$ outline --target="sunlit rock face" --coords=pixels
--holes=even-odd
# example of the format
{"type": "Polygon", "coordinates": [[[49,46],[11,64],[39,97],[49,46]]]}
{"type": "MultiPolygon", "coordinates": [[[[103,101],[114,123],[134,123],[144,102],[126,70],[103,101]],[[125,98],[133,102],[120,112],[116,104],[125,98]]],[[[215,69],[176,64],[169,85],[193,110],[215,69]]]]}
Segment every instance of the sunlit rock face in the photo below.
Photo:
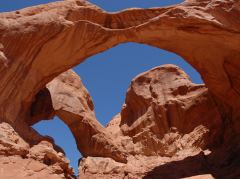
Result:
{"type": "MultiPolygon", "coordinates": [[[[88,157],[81,160],[79,173],[79,178],[99,178],[122,178],[126,177],[133,178],[151,177],[149,173],[157,167],[162,167],[174,161],[182,161],[191,156],[199,156],[191,162],[196,168],[193,170],[200,170],[201,165],[195,165],[201,160],[209,154],[210,150],[214,150],[219,143],[222,136],[223,121],[216,105],[207,88],[203,85],[193,84],[187,75],[179,67],[172,65],[164,65],[152,69],[139,75],[133,79],[127,92],[125,103],[120,114],[114,117],[107,126],[106,130],[118,147],[123,149],[128,153],[127,164],[117,162],[109,158],[95,157],[88,157]]],[[[163,171],[166,178],[178,178],[182,173],[170,174],[170,168],[153,175],[154,177],[161,176],[163,171]]],[[[182,164],[184,168],[188,168],[189,164],[186,162],[182,164]]],[[[191,175],[191,168],[189,168],[190,172],[187,174],[191,175]]]]}
{"type": "Polygon", "coordinates": [[[14,130],[9,124],[3,122],[0,125],[0,167],[1,169],[0,174],[0,178],[8,179],[13,178],[43,178],[56,179],[63,178],[73,179],[74,177],[73,169],[69,167],[69,161],[67,160],[62,152],[58,151],[52,143],[51,139],[45,140],[37,144],[32,146],[25,142],[14,130]]]}
{"type": "Polygon", "coordinates": [[[121,113],[121,118],[120,127],[123,134],[132,138],[134,144],[139,143],[142,148],[142,153],[146,155],[152,155],[171,156],[186,147],[199,147],[203,148],[217,139],[219,134],[222,123],[220,114],[206,87],[202,85],[193,84],[185,73],[178,67],[171,65],[164,65],[153,69],[140,75],[133,79],[126,95],[126,101],[121,113]]]}
{"type": "MultiPolygon", "coordinates": [[[[75,137],[79,150],[83,152],[84,157],[80,163],[79,178],[119,177],[132,178],[147,177],[180,178],[198,176],[221,178],[235,178],[239,176],[238,165],[239,161],[240,97],[240,48],[240,2],[236,0],[188,0],[178,5],[168,7],[149,9],[129,9],[115,13],[106,12],[86,1],[80,0],[66,0],[28,8],[12,12],[0,14],[0,105],[0,119],[3,126],[7,125],[6,131],[12,131],[19,138],[10,144],[3,143],[1,150],[1,156],[5,158],[12,157],[19,165],[6,162],[1,163],[3,170],[1,174],[3,178],[12,177],[13,173],[6,172],[10,166],[17,172],[20,165],[30,159],[40,163],[46,170],[30,169],[36,172],[43,173],[44,178],[51,177],[47,174],[58,175],[62,177],[72,177],[72,172],[68,167],[64,157],[58,158],[56,153],[63,152],[60,148],[54,145],[52,140],[41,136],[29,126],[43,119],[50,119],[56,114],[69,126],[75,137]],[[147,44],[173,52],[181,56],[201,74],[206,86],[193,84],[182,70],[177,67],[171,66],[158,67],[136,77],[130,85],[122,111],[104,128],[96,120],[92,103],[89,95],[77,76],[72,72],[67,70],[80,63],[90,56],[101,52],[123,42],[134,42],[147,44]],[[51,160],[43,161],[39,150],[40,159],[32,157],[31,151],[36,149],[38,145],[47,145],[51,153],[51,160]]],[[[6,134],[6,141],[12,141],[11,136],[6,134]]],[[[29,178],[31,174],[24,173],[20,175],[29,178]]]]}
{"type": "Polygon", "coordinates": [[[113,139],[106,133],[105,129],[97,120],[95,116],[93,102],[88,92],[82,83],[80,77],[70,69],[57,77],[47,85],[47,87],[51,95],[52,104],[53,104],[54,113],[62,119],[68,126],[72,132],[76,140],[78,148],[83,156],[95,156],[110,157],[120,162],[126,162],[126,155],[124,151],[117,147],[113,139]]]}

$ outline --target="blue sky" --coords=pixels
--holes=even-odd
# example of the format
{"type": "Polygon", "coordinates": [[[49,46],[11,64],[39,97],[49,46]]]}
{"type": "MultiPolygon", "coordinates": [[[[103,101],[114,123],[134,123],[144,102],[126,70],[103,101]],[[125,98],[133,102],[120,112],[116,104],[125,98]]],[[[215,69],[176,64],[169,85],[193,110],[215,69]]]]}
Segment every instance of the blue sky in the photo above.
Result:
{"type": "MultiPolygon", "coordinates": [[[[175,54],[159,49],[145,45],[133,43],[125,43],[127,44],[122,44],[107,51],[89,58],[83,63],[75,67],[74,70],[79,74],[93,99],[95,106],[95,110],[98,120],[105,126],[111,118],[116,114],[120,112],[121,107],[124,102],[126,91],[132,79],[133,78],[140,73],[162,64],[176,64],[185,70],[190,76],[195,83],[202,83],[201,77],[199,75],[195,70],[180,57],[175,54]]],[[[33,127],[43,135],[48,135],[54,138],[56,143],[64,149],[74,168],[77,172],[77,165],[80,154],[77,149],[73,136],[67,126],[57,118],[50,121],[43,121],[35,125],[33,127]]],[[[125,8],[136,7],[146,8],[151,7],[165,6],[182,2],[182,0],[110,0],[90,0],[94,3],[106,10],[111,12],[121,10],[125,8]]],[[[0,11],[3,12],[15,10],[25,7],[44,3],[53,2],[53,0],[11,0],[13,1],[5,0],[0,0],[0,11]]]]}

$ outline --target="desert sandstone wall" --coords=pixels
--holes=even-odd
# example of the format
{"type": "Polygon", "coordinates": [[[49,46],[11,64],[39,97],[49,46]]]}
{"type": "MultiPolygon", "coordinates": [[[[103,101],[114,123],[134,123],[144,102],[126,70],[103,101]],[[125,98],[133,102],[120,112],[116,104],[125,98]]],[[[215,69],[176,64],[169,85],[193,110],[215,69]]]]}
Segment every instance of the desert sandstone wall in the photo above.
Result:
{"type": "Polygon", "coordinates": [[[73,177],[73,173],[69,167],[61,149],[53,144],[52,140],[37,133],[30,126],[43,119],[50,119],[57,114],[67,124],[75,136],[78,147],[84,156],[80,164],[79,174],[81,178],[88,177],[123,178],[156,177],[160,175],[165,178],[188,177],[207,173],[214,177],[235,177],[239,174],[238,170],[240,101],[240,52],[240,2],[236,0],[188,0],[178,5],[168,7],[148,9],[129,9],[115,13],[108,13],[84,0],[66,0],[58,2],[37,6],[0,14],[0,119],[4,138],[1,137],[1,164],[3,169],[0,174],[4,177],[12,177],[15,171],[21,177],[33,178],[38,175],[53,177],[73,177]],[[126,100],[122,110],[110,123],[106,128],[100,125],[95,117],[92,100],[80,79],[74,72],[68,70],[91,56],[124,42],[134,42],[147,44],[176,53],[181,56],[201,74],[206,86],[193,84],[182,70],[175,66],[162,66],[139,75],[132,82],[126,95],[126,100]],[[25,166],[26,172],[30,166],[30,174],[18,172],[20,167],[25,166]],[[37,169],[31,168],[30,162],[37,162],[37,169]],[[15,168],[13,173],[7,173],[9,167],[15,168]],[[38,147],[37,152],[31,152],[38,147]],[[46,151],[40,152],[46,147],[46,151]]]}

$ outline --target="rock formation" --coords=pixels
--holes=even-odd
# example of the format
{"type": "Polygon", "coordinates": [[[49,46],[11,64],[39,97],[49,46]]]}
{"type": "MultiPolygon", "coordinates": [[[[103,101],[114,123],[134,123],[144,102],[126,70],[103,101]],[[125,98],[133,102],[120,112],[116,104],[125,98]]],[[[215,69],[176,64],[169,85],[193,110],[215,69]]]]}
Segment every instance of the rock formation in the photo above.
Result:
{"type": "Polygon", "coordinates": [[[203,85],[197,85],[192,83],[187,75],[182,70],[175,66],[171,65],[165,65],[153,69],[136,77],[132,82],[126,96],[126,101],[121,113],[120,127],[123,134],[132,138],[134,143],[141,143],[144,156],[145,155],[152,155],[171,156],[180,149],[195,145],[204,148],[204,145],[209,145],[205,142],[211,143],[218,138],[218,137],[222,123],[220,114],[214,102],[208,92],[207,88],[203,85]],[[208,141],[203,141],[203,136],[207,134],[208,141]]]}
{"type": "MultiPolygon", "coordinates": [[[[85,88],[82,83],[80,77],[72,71],[70,70],[60,75],[47,85],[51,95],[51,98],[55,115],[59,116],[70,128],[76,140],[78,147],[81,152],[82,156],[95,156],[110,157],[118,161],[122,162],[126,162],[126,154],[122,151],[115,145],[113,141],[106,133],[104,128],[97,120],[95,116],[93,102],[90,96],[85,88]]],[[[47,99],[43,101],[49,101],[47,99]]]]}
{"type": "Polygon", "coordinates": [[[73,177],[73,173],[69,168],[60,148],[56,146],[50,138],[41,136],[30,127],[35,123],[45,119],[50,119],[56,114],[69,126],[75,137],[79,150],[83,153],[84,157],[80,163],[79,176],[83,178],[104,177],[127,178],[150,177],[177,178],[190,177],[196,175],[207,177],[235,178],[239,176],[238,165],[239,161],[240,101],[240,47],[240,2],[236,0],[188,0],[178,5],[168,7],[147,9],[129,9],[115,13],[108,13],[84,0],[67,0],[0,14],[0,105],[1,137],[1,170],[0,177],[4,178],[11,177],[17,172],[21,178],[73,177]],[[173,52],[181,56],[201,74],[206,86],[192,84],[186,74],[176,67],[172,66],[159,67],[136,77],[131,84],[126,96],[126,101],[121,112],[104,128],[96,120],[91,99],[78,77],[72,72],[67,70],[84,61],[87,57],[97,54],[123,42],[133,42],[147,44],[173,52]],[[14,172],[8,174],[9,167],[14,168],[14,172]],[[78,134],[83,134],[84,139],[78,134]]]}
{"type": "Polygon", "coordinates": [[[1,169],[0,174],[0,178],[8,179],[13,178],[47,178],[51,179],[68,178],[74,178],[73,169],[69,167],[69,161],[65,158],[64,154],[55,150],[51,140],[44,140],[37,144],[38,145],[31,146],[22,139],[14,130],[9,124],[3,122],[0,125],[0,167],[1,169]]]}
{"type": "MultiPolygon", "coordinates": [[[[131,178],[141,178],[145,176],[157,166],[162,166],[174,161],[181,161],[187,157],[195,155],[200,155],[203,159],[206,154],[206,156],[218,145],[221,138],[222,121],[221,116],[213,99],[204,85],[193,84],[185,73],[180,68],[173,65],[166,65],[157,67],[139,75],[133,79],[126,95],[126,100],[121,113],[112,119],[106,128],[106,130],[120,149],[125,150],[129,154],[127,160],[126,164],[120,163],[108,158],[97,157],[88,157],[83,159],[80,164],[80,178],[122,178],[126,177],[131,178]]],[[[174,178],[178,178],[185,173],[168,174],[164,176],[164,173],[173,171],[164,171],[163,174],[158,174],[153,177],[174,178]]],[[[195,160],[191,164],[195,165],[200,160],[195,160]]],[[[195,170],[202,170],[199,165],[195,170]]],[[[186,163],[186,168],[190,165],[186,163]]]]}

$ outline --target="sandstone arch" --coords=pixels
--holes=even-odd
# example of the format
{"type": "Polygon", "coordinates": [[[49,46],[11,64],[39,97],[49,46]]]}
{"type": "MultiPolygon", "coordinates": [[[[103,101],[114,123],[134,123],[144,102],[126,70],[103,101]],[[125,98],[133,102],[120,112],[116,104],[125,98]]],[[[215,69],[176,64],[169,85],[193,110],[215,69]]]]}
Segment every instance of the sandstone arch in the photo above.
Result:
{"type": "MultiPolygon", "coordinates": [[[[86,89],[82,83],[80,78],[77,74],[70,70],[68,70],[56,78],[47,85],[47,88],[51,95],[46,97],[43,101],[49,101],[49,98],[52,99],[52,109],[51,113],[55,114],[67,124],[69,128],[72,132],[76,141],[78,149],[84,157],[89,156],[99,156],[112,158],[118,161],[122,162],[126,162],[127,152],[118,147],[114,141],[105,130],[105,128],[100,124],[96,118],[94,110],[94,106],[91,98],[86,89]]],[[[42,117],[37,119],[42,120],[42,117]]]]}
{"type": "Polygon", "coordinates": [[[63,2],[58,2],[45,5],[28,8],[15,12],[1,14],[1,26],[0,33],[2,48],[2,61],[4,65],[1,66],[2,80],[1,86],[6,88],[2,89],[1,97],[2,101],[14,101],[16,105],[14,108],[6,102],[5,108],[1,112],[1,118],[8,121],[14,122],[22,115],[21,112],[26,110],[22,104],[29,104],[36,93],[49,81],[62,72],[81,62],[89,56],[100,52],[120,43],[130,41],[148,44],[177,53],[185,59],[200,72],[206,84],[214,95],[218,98],[225,104],[233,109],[237,110],[239,106],[238,91],[235,86],[238,86],[237,71],[238,64],[237,60],[239,56],[239,29],[238,25],[239,3],[236,1],[187,1],[179,5],[165,8],[159,8],[146,10],[140,9],[127,10],[117,13],[109,14],[94,6],[86,2],[82,1],[67,0],[63,2]],[[10,82],[12,72],[18,77],[10,82]],[[11,89],[12,83],[17,84],[13,87],[20,89],[18,91],[11,89]],[[228,70],[234,70],[234,74],[228,75],[228,70]],[[226,37],[228,40],[221,40],[226,37]],[[229,9],[229,13],[224,12],[229,9]],[[226,21],[227,18],[232,21],[226,21]],[[201,10],[197,7],[202,7],[201,10]]]}
{"type": "Polygon", "coordinates": [[[176,53],[181,56],[195,68],[201,75],[216,103],[223,118],[227,120],[238,133],[239,131],[238,119],[240,114],[239,70],[240,66],[239,60],[240,56],[240,30],[239,26],[240,4],[237,0],[225,0],[221,1],[215,0],[188,0],[181,4],[164,8],[144,9],[131,9],[116,13],[108,13],[85,1],[77,0],[68,0],[29,8],[13,12],[0,14],[0,58],[1,62],[0,71],[1,75],[0,94],[0,120],[11,123],[20,134],[27,140],[34,142],[39,136],[32,131],[27,124],[31,119],[30,110],[36,94],[45,87],[47,83],[63,72],[80,63],[88,57],[110,48],[120,43],[131,42],[144,43],[176,53]]]}

